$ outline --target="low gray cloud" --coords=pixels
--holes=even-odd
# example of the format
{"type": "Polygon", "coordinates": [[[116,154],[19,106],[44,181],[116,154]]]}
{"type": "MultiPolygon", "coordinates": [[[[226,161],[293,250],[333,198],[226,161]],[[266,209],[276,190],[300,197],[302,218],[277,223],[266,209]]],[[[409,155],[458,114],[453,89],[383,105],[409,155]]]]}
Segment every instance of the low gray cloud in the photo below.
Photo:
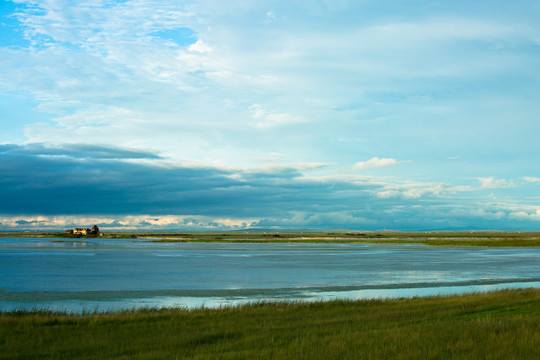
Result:
{"type": "MultiPolygon", "coordinates": [[[[87,153],[88,146],[75,146],[51,148],[40,145],[4,145],[0,150],[0,172],[5,175],[0,180],[0,195],[3,200],[0,205],[0,212],[6,214],[172,214],[184,214],[222,216],[276,216],[288,210],[307,211],[316,206],[321,212],[343,207],[335,204],[351,195],[347,192],[354,191],[356,200],[369,197],[366,191],[370,185],[361,186],[345,183],[329,183],[296,180],[302,174],[294,168],[284,168],[258,172],[231,171],[208,167],[167,167],[126,161],[120,157],[106,156],[102,154],[132,154],[128,151],[92,146],[87,153]]],[[[132,152],[142,159],[157,157],[151,153],[147,158],[143,152],[132,152]]]]}
{"type": "Polygon", "coordinates": [[[12,144],[0,144],[0,153],[5,153],[9,156],[30,156],[34,155],[45,156],[59,156],[81,159],[160,159],[161,157],[153,152],[129,149],[125,149],[117,147],[103,146],[88,144],[67,144],[57,147],[48,146],[38,143],[34,143],[23,146],[12,144]]]}
{"type": "Polygon", "coordinates": [[[23,219],[15,221],[16,224],[21,225],[41,225],[45,223],[45,221],[34,220],[30,221],[24,220],[23,219]]]}

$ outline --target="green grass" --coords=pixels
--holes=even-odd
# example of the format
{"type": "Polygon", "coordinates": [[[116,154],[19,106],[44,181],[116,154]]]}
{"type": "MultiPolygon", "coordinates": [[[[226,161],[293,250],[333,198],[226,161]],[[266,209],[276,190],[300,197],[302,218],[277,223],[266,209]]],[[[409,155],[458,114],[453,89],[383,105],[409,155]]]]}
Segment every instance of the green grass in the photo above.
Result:
{"type": "Polygon", "coordinates": [[[273,239],[269,240],[259,239],[246,239],[242,240],[234,239],[163,239],[149,240],[152,242],[188,242],[211,243],[296,243],[300,244],[305,243],[355,243],[378,244],[419,244],[435,246],[472,246],[495,247],[540,247],[540,240],[510,239],[389,239],[385,240],[369,239],[364,240],[348,239],[340,239],[332,240],[320,238],[306,239],[273,239]]]}
{"type": "Polygon", "coordinates": [[[236,308],[187,310],[146,310],[105,314],[91,314],[75,315],[40,312],[0,313],[0,359],[290,359],[537,359],[540,346],[540,289],[525,289],[459,296],[393,300],[339,301],[303,304],[255,304],[236,308]]]}
{"type": "MultiPolygon", "coordinates": [[[[443,231],[435,232],[405,232],[384,231],[380,232],[248,232],[123,232],[105,233],[105,237],[97,237],[101,239],[146,239],[157,242],[220,242],[224,243],[239,242],[253,243],[262,242],[285,243],[333,243],[337,242],[346,243],[414,243],[438,246],[477,246],[500,247],[540,247],[540,232],[513,232],[477,231],[447,232],[443,231]]],[[[82,241],[95,238],[77,235],[71,235],[63,233],[44,232],[26,233],[9,233],[3,232],[0,236],[23,237],[66,238],[66,240],[54,240],[58,241],[82,241]]]]}

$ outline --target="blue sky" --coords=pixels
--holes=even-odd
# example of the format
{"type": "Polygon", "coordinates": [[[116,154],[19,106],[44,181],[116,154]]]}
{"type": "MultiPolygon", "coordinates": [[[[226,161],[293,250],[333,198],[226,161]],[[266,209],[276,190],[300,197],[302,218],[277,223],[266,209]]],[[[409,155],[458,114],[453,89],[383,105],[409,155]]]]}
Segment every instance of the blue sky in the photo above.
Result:
{"type": "Polygon", "coordinates": [[[535,1],[358,1],[336,0],[306,1],[193,1],[21,0],[0,2],[0,196],[0,230],[51,229],[96,223],[108,229],[182,229],[186,230],[340,228],[363,230],[389,229],[402,230],[469,229],[538,230],[540,226],[540,120],[540,4],[535,1]]]}

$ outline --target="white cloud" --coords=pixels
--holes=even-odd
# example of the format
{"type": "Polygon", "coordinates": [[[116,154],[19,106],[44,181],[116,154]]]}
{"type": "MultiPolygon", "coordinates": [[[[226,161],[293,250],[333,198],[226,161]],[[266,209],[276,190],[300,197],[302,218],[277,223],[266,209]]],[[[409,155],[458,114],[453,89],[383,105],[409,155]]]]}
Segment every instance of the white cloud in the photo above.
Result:
{"type": "MultiPolygon", "coordinates": [[[[315,162],[307,163],[275,164],[276,160],[272,159],[262,159],[263,165],[254,166],[232,167],[222,167],[222,169],[226,169],[232,171],[240,171],[246,174],[262,173],[267,174],[276,174],[289,171],[295,171],[299,172],[310,171],[325,168],[331,164],[325,163],[319,163],[315,162]]],[[[313,178],[308,176],[307,179],[311,179],[313,178]]]]}
{"type": "Polygon", "coordinates": [[[524,220],[528,220],[539,221],[540,219],[540,208],[537,209],[529,212],[527,211],[517,211],[510,213],[509,217],[515,219],[524,220]]]}
{"type": "Polygon", "coordinates": [[[536,182],[540,182],[540,178],[536,177],[524,177],[523,180],[527,182],[535,183],[536,182]]]}
{"type": "Polygon", "coordinates": [[[375,194],[379,198],[387,199],[391,198],[414,199],[418,199],[426,195],[437,196],[441,196],[445,195],[471,191],[473,188],[466,186],[454,186],[450,184],[442,183],[418,182],[404,182],[397,184],[385,184],[382,190],[378,190],[375,194]]]}
{"type": "Polygon", "coordinates": [[[212,48],[206,44],[201,40],[199,40],[192,44],[190,45],[188,49],[188,50],[192,52],[205,53],[212,51],[212,48]]]}
{"type": "Polygon", "coordinates": [[[400,163],[396,160],[392,158],[382,158],[374,157],[367,161],[359,162],[358,162],[354,164],[353,169],[358,170],[366,170],[374,168],[379,168],[391,166],[394,166],[400,163]]]}
{"type": "Polygon", "coordinates": [[[371,225],[376,224],[376,220],[370,219],[364,217],[356,211],[331,211],[322,213],[301,211],[288,211],[286,217],[278,218],[269,218],[263,219],[251,225],[256,227],[271,228],[275,226],[295,229],[308,227],[317,228],[324,228],[325,224],[331,223],[338,224],[342,226],[353,226],[357,228],[361,228],[371,225]]]}
{"type": "Polygon", "coordinates": [[[399,197],[401,194],[402,193],[396,190],[384,190],[382,191],[377,192],[376,196],[383,199],[394,198],[399,197]]]}
{"type": "Polygon", "coordinates": [[[490,22],[483,21],[476,19],[472,19],[452,17],[431,19],[423,21],[413,22],[389,23],[372,27],[364,30],[368,34],[376,36],[377,40],[382,40],[392,44],[397,47],[409,46],[409,42],[416,44],[425,44],[432,41],[448,41],[456,39],[469,40],[488,40],[498,38],[510,38],[519,34],[519,30],[512,27],[490,22]],[[402,43],[403,40],[407,40],[406,44],[402,43]]]}
{"type": "Polygon", "coordinates": [[[459,217],[478,218],[494,220],[499,220],[503,219],[508,215],[505,211],[498,209],[486,209],[482,208],[483,204],[478,204],[478,206],[466,206],[460,205],[451,207],[447,214],[452,217],[459,217]]]}
{"type": "Polygon", "coordinates": [[[102,230],[132,230],[149,228],[166,229],[232,230],[237,229],[248,229],[252,223],[260,222],[260,219],[252,218],[232,219],[234,218],[217,218],[208,216],[192,215],[164,215],[154,216],[150,215],[124,216],[85,216],[60,215],[56,216],[4,216],[0,217],[0,228],[6,230],[58,230],[69,229],[75,227],[89,227],[98,223],[102,230]]]}
{"type": "Polygon", "coordinates": [[[497,179],[493,177],[481,177],[477,179],[481,183],[480,187],[485,189],[506,188],[510,188],[515,187],[515,185],[512,181],[508,181],[504,179],[497,179]]]}

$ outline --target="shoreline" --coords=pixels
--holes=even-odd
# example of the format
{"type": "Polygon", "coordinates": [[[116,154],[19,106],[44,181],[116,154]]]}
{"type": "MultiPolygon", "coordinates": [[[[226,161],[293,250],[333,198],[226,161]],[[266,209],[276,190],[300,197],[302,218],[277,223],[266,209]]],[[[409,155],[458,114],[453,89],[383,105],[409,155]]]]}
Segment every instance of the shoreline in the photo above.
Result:
{"type": "MultiPolygon", "coordinates": [[[[19,315],[41,313],[72,316],[79,316],[83,317],[90,314],[100,316],[125,313],[150,312],[158,312],[162,311],[179,312],[216,311],[234,309],[238,310],[255,306],[294,306],[307,307],[319,304],[344,303],[367,303],[371,302],[390,303],[398,303],[412,301],[423,301],[495,296],[499,294],[508,294],[524,292],[536,293],[540,300],[540,287],[528,286],[523,287],[509,288],[504,288],[455,293],[440,293],[417,296],[381,297],[351,298],[342,298],[338,297],[330,299],[316,299],[302,300],[294,299],[290,300],[284,299],[260,299],[235,303],[225,303],[218,306],[198,306],[192,307],[186,306],[182,307],[172,306],[149,306],[120,308],[117,310],[103,311],[86,309],[85,311],[51,310],[51,308],[37,308],[6,310],[8,311],[0,310],[0,317],[11,314],[15,314],[19,315]]],[[[164,292],[175,292],[173,290],[164,292]]],[[[148,291],[140,291],[143,293],[148,291]]]]}
{"type": "Polygon", "coordinates": [[[414,283],[332,287],[322,288],[315,287],[311,288],[259,289],[243,289],[229,290],[225,289],[209,290],[202,289],[190,290],[155,290],[121,291],[120,295],[114,291],[64,292],[24,292],[8,291],[0,292],[0,313],[53,311],[57,313],[76,314],[94,313],[99,314],[119,313],[124,311],[159,310],[163,309],[192,311],[204,309],[218,309],[226,307],[236,308],[256,304],[312,304],[337,301],[355,302],[379,300],[384,301],[393,301],[411,299],[423,299],[473,295],[516,290],[540,290],[540,279],[507,279],[509,280],[468,281],[445,283],[414,283]]]}
{"type": "Polygon", "coordinates": [[[540,240],[534,239],[504,239],[474,238],[443,238],[439,239],[435,238],[421,239],[415,238],[353,239],[349,237],[331,238],[317,237],[303,238],[273,239],[216,239],[170,238],[143,238],[151,242],[174,243],[194,243],[198,242],[203,243],[282,243],[313,244],[330,244],[334,243],[357,244],[415,244],[435,246],[473,246],[496,247],[540,247],[540,240]]]}
{"type": "Polygon", "coordinates": [[[34,233],[20,232],[0,232],[0,238],[11,237],[54,239],[58,242],[70,242],[100,240],[143,240],[153,242],[172,242],[231,243],[320,243],[355,243],[378,244],[418,244],[434,246],[476,246],[499,247],[540,247],[540,232],[492,232],[488,231],[436,232],[351,232],[344,233],[324,232],[314,233],[296,232],[115,232],[107,233],[103,236],[72,236],[56,232],[38,232],[34,233]]]}

